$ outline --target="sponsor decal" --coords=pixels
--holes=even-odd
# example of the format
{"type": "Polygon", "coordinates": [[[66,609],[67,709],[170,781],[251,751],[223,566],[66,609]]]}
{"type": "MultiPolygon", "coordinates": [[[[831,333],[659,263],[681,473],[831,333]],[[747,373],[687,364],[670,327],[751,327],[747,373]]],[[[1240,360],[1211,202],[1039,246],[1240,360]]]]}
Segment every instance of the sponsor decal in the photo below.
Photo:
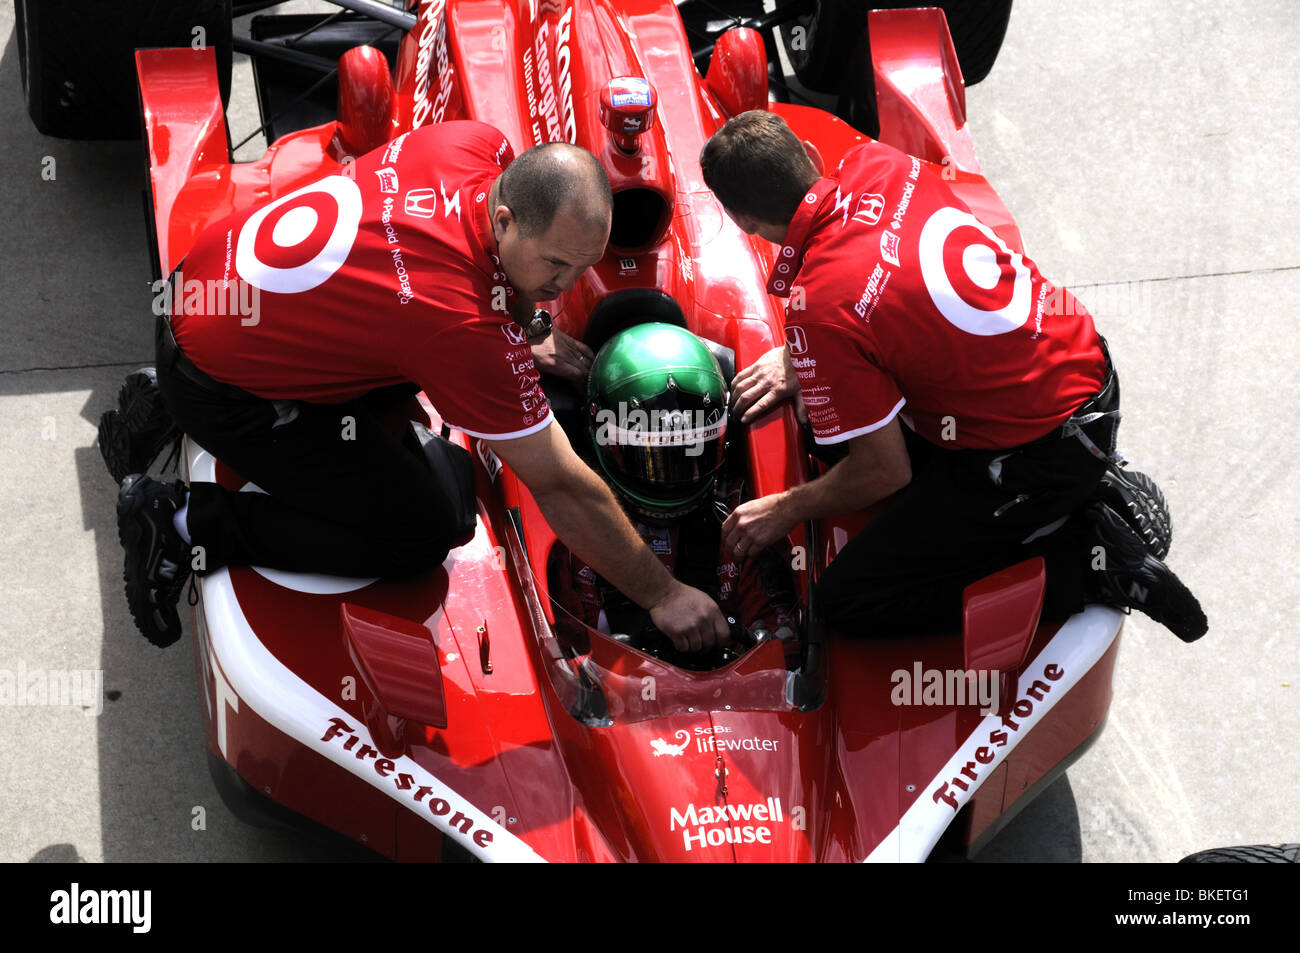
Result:
{"type": "Polygon", "coordinates": [[[484,441],[476,441],[476,451],[487,473],[490,482],[494,482],[501,469],[501,462],[491,448],[484,441]]]}
{"type": "Polygon", "coordinates": [[[576,141],[576,127],[572,100],[571,57],[569,41],[573,11],[570,7],[559,19],[556,25],[555,56],[555,72],[553,76],[549,52],[550,24],[545,18],[538,24],[532,56],[525,50],[525,83],[533,125],[534,141],[576,141]],[[532,79],[532,64],[536,65],[536,93],[532,79]],[[543,122],[545,126],[545,136],[541,135],[543,122]],[[559,88],[558,98],[556,90],[557,83],[559,88]]]}
{"type": "Polygon", "coordinates": [[[666,756],[679,757],[690,742],[689,733],[683,729],[678,729],[673,736],[679,740],[678,745],[671,744],[661,738],[651,739],[650,744],[655,757],[666,756]]]}
{"type": "Polygon", "coordinates": [[[964,792],[971,791],[971,785],[981,779],[981,772],[997,758],[998,749],[1018,743],[1022,720],[1029,718],[1034,713],[1034,701],[1043,702],[1054,686],[1067,673],[1059,664],[1051,663],[1043,668],[1039,677],[1035,678],[1012,706],[1010,713],[1001,717],[988,732],[983,744],[976,748],[971,759],[967,761],[949,781],[940,783],[929,792],[933,802],[948,804],[954,812],[960,808],[958,797],[950,787],[964,792]]]}
{"type": "Polygon", "coordinates": [[[383,200],[380,219],[384,229],[387,243],[393,246],[389,249],[398,283],[397,296],[400,304],[405,305],[410,303],[414,296],[408,271],[405,266],[404,259],[398,236],[392,221],[394,201],[391,197],[383,200]]]}
{"type": "Polygon", "coordinates": [[[406,213],[414,217],[426,219],[434,217],[437,206],[437,193],[432,187],[407,190],[404,200],[404,208],[406,213]]]}
{"type": "Polygon", "coordinates": [[[612,81],[610,87],[611,99],[614,106],[650,106],[650,92],[648,82],[635,76],[612,81]]]}
{"type": "Polygon", "coordinates": [[[785,330],[785,337],[787,345],[792,355],[799,355],[805,353],[807,346],[805,332],[801,326],[793,325],[788,325],[785,330]]]}
{"type": "Polygon", "coordinates": [[[449,826],[458,830],[480,848],[488,848],[496,837],[493,831],[476,824],[475,811],[470,804],[463,804],[445,788],[440,795],[432,786],[415,784],[415,779],[409,774],[396,771],[396,762],[382,757],[380,752],[366,743],[358,744],[360,737],[342,718],[336,716],[331,717],[319,741],[333,744],[337,738],[343,749],[351,753],[359,761],[369,764],[379,776],[390,780],[397,791],[404,792],[408,807],[426,809],[435,817],[445,820],[449,826]]]}
{"type": "Polygon", "coordinates": [[[516,346],[526,344],[527,336],[523,328],[513,322],[502,324],[502,332],[510,343],[516,346]]]}
{"type": "Polygon", "coordinates": [[[769,798],[762,802],[698,807],[692,802],[683,809],[669,808],[670,831],[682,830],[684,850],[689,852],[697,847],[718,846],[725,844],[772,844],[773,827],[787,822],[783,812],[780,798],[769,798]]]}
{"type": "Polygon", "coordinates": [[[732,732],[731,726],[696,726],[695,731],[696,749],[702,753],[710,753],[732,751],[778,751],[779,739],[770,739],[753,736],[745,738],[718,737],[732,732]]]}
{"type": "Polygon", "coordinates": [[[635,274],[638,270],[637,261],[632,258],[620,258],[619,261],[620,274],[635,274]]]}
{"type": "Polygon", "coordinates": [[[854,304],[854,309],[858,314],[869,322],[871,314],[877,306],[892,273],[887,273],[878,262],[874,267],[867,284],[858,302],[854,304]]]}
{"type": "Polygon", "coordinates": [[[824,406],[830,403],[832,396],[828,393],[832,388],[828,385],[819,385],[802,390],[801,397],[805,407],[817,407],[824,406]]]}
{"type": "Polygon", "coordinates": [[[895,266],[900,265],[899,254],[901,242],[900,236],[896,232],[890,231],[881,231],[880,251],[882,259],[895,266]]]}
{"type": "Polygon", "coordinates": [[[854,221],[870,226],[874,226],[879,222],[885,206],[885,199],[883,195],[878,193],[863,193],[859,200],[857,208],[853,216],[854,221]]]}
{"type": "Polygon", "coordinates": [[[379,186],[381,193],[388,194],[396,194],[399,190],[398,178],[395,170],[391,168],[385,168],[374,171],[379,179],[379,186]]]}
{"type": "Polygon", "coordinates": [[[381,161],[389,165],[394,165],[398,160],[399,155],[405,140],[410,133],[403,133],[391,142],[381,157],[381,161]]]}
{"type": "Polygon", "coordinates": [[[804,358],[792,357],[791,362],[796,369],[797,376],[801,381],[807,379],[814,378],[816,371],[817,361],[812,358],[804,358]]]}
{"type": "Polygon", "coordinates": [[[908,209],[920,171],[920,161],[913,156],[907,182],[904,185],[903,193],[898,206],[892,215],[891,226],[895,231],[900,230],[908,209]]]}
{"type": "MultiPolygon", "coordinates": [[[[853,193],[842,193],[837,185],[835,201],[833,212],[837,213],[841,213],[841,227],[846,226],[848,222],[853,198],[853,193]]],[[[813,198],[811,194],[805,198],[813,198]]]]}
{"type": "Polygon", "coordinates": [[[991,336],[1010,332],[1023,326],[1031,315],[1032,279],[1021,255],[1010,250],[992,230],[969,213],[952,207],[935,210],[922,228],[918,247],[922,276],[933,303],[946,320],[963,331],[978,336],[991,336]],[[972,304],[970,299],[989,302],[1004,301],[1003,306],[987,309],[972,304]]]}
{"type": "Polygon", "coordinates": [[[413,128],[419,128],[431,119],[434,124],[442,121],[452,92],[450,80],[450,61],[446,41],[445,0],[426,0],[422,8],[415,75],[415,90],[413,100],[413,128]],[[437,92],[433,100],[429,98],[431,61],[435,61],[437,69],[437,92]]]}
{"type": "Polygon", "coordinates": [[[458,190],[454,189],[449,197],[444,184],[440,179],[439,188],[443,204],[443,212],[444,218],[449,218],[454,211],[459,222],[461,218],[460,201],[460,195],[458,190]]]}
{"type": "Polygon", "coordinates": [[[305,292],[322,284],[344,264],[355,240],[362,212],[362,197],[357,183],[347,176],[334,175],[299,189],[259,209],[247,218],[240,228],[235,247],[235,266],[238,276],[260,290],[283,294],[305,292]]]}
{"type": "Polygon", "coordinates": [[[663,528],[651,528],[648,535],[649,537],[646,541],[651,551],[657,554],[670,555],[672,552],[672,543],[670,534],[668,530],[663,528]]]}

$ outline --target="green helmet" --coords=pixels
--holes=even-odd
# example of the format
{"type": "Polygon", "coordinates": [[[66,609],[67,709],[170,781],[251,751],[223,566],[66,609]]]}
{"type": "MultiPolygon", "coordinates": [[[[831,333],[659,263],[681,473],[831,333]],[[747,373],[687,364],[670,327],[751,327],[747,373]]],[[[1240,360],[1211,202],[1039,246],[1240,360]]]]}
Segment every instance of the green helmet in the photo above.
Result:
{"type": "Polygon", "coordinates": [[[727,387],[715,357],[697,337],[679,326],[649,322],[624,330],[609,340],[595,357],[588,382],[589,431],[598,463],[606,478],[640,515],[658,521],[674,518],[695,509],[709,497],[724,459],[727,412],[727,387]]]}

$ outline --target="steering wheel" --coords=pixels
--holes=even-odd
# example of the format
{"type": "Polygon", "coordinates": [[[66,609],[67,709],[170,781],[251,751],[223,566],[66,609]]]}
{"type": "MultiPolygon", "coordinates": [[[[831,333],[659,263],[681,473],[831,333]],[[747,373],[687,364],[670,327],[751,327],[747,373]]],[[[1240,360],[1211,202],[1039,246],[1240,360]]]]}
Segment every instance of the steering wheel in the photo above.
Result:
{"type": "Polygon", "coordinates": [[[619,633],[612,636],[615,640],[631,646],[647,654],[681,668],[697,671],[709,671],[724,667],[742,656],[761,642],[774,637],[763,628],[751,630],[734,618],[726,616],[729,632],[729,641],[717,645],[711,650],[698,652],[680,651],[662,631],[648,623],[639,633],[619,633]]]}

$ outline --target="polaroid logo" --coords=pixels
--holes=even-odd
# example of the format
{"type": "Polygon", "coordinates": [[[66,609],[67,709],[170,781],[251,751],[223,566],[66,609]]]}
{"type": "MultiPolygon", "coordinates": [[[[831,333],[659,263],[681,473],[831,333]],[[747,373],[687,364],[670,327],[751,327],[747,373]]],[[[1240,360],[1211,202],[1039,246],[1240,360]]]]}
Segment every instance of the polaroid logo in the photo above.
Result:
{"type": "Polygon", "coordinates": [[[895,230],[901,229],[903,220],[909,207],[911,198],[915,189],[915,184],[910,181],[905,183],[903,193],[898,206],[892,216],[891,227],[895,230]]]}
{"type": "Polygon", "coordinates": [[[60,670],[28,669],[21,660],[15,670],[0,670],[0,706],[25,707],[40,706],[79,707],[88,716],[99,716],[103,709],[103,670],[60,670]]]}
{"type": "Polygon", "coordinates": [[[768,798],[765,802],[745,804],[729,804],[697,808],[692,802],[682,811],[670,807],[670,831],[682,830],[685,851],[692,851],[695,847],[718,846],[725,844],[770,844],[772,840],[772,825],[784,822],[780,798],[768,798]]]}
{"type": "Polygon", "coordinates": [[[130,924],[134,933],[148,933],[151,928],[151,890],[82,890],[77,882],[73,882],[68,890],[56,890],[51,895],[50,922],[57,925],[112,925],[130,924]]]}
{"type": "Polygon", "coordinates": [[[597,428],[595,438],[597,446],[622,446],[655,447],[683,446],[687,456],[700,456],[705,442],[719,438],[725,431],[727,416],[725,409],[701,410],[672,410],[629,408],[625,402],[620,402],[617,409],[602,408],[594,415],[597,428]]]}
{"type": "Polygon", "coordinates": [[[914,705],[955,707],[979,704],[982,716],[992,714],[998,709],[1000,677],[998,672],[993,670],[935,669],[922,669],[921,662],[916,661],[911,670],[895,670],[891,675],[891,701],[895,706],[914,705]]]}

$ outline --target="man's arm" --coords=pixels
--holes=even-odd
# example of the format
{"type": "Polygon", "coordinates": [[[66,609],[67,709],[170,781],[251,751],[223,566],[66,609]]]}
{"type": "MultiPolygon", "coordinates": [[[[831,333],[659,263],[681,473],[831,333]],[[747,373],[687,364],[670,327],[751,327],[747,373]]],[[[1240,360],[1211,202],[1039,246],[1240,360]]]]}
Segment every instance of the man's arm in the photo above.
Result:
{"type": "Polygon", "coordinates": [[[732,552],[742,557],[754,555],[786,534],[800,522],[864,508],[906,486],[911,480],[910,460],[896,416],[882,428],[849,440],[849,455],[821,477],[779,493],[746,502],[735,509],[723,525],[723,540],[732,552]]]}
{"type": "Polygon", "coordinates": [[[554,424],[526,437],[489,443],[493,450],[506,462],[532,493],[547,520],[563,542],[620,591],[650,612],[654,624],[672,640],[679,651],[708,649],[726,637],[729,629],[716,604],[706,594],[677,582],[642,542],[608,487],[573,451],[562,429],[554,424]]]}

